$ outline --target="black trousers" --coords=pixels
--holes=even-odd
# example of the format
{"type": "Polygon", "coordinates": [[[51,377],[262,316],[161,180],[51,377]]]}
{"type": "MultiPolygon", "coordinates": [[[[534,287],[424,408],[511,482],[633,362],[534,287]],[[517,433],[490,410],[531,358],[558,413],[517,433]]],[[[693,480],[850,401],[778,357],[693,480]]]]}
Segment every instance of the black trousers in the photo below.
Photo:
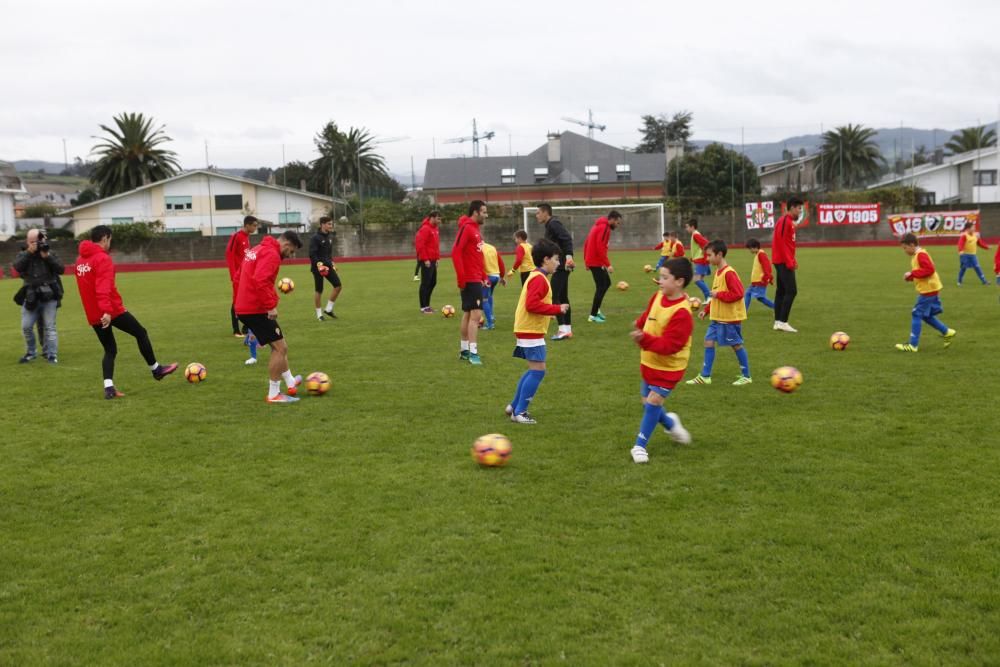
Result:
{"type": "Polygon", "coordinates": [[[520,273],[520,277],[522,286],[524,285],[531,272],[529,271],[523,271],[521,272],[520,273]]]}
{"type": "Polygon", "coordinates": [[[149,366],[156,364],[156,358],[146,330],[131,313],[126,312],[111,320],[110,327],[102,328],[100,324],[92,325],[105,352],[102,362],[102,368],[104,375],[104,379],[113,379],[117,346],[113,330],[116,328],[132,336],[136,339],[140,353],[149,366]]]}
{"type": "MultiPolygon", "coordinates": [[[[569,304],[568,282],[570,273],[561,268],[554,272],[551,279],[552,299],[553,304],[569,304]]],[[[571,325],[571,312],[567,311],[566,313],[557,315],[557,322],[561,325],[571,325]]]]}
{"type": "Polygon", "coordinates": [[[240,328],[240,324],[235,312],[235,307],[233,304],[230,311],[232,329],[234,334],[238,334],[241,333],[240,328]]]}
{"type": "Polygon", "coordinates": [[[796,276],[795,271],[790,269],[784,264],[775,264],[776,286],[774,316],[776,322],[788,322],[792,305],[797,294],[796,276]]]}
{"type": "Polygon", "coordinates": [[[437,262],[431,262],[429,267],[420,261],[419,267],[420,275],[419,298],[421,308],[430,307],[431,296],[437,282],[437,262]]]}
{"type": "Polygon", "coordinates": [[[611,279],[605,267],[587,267],[591,273],[595,283],[595,291],[590,316],[596,316],[600,310],[603,299],[611,285],[611,279]]]}

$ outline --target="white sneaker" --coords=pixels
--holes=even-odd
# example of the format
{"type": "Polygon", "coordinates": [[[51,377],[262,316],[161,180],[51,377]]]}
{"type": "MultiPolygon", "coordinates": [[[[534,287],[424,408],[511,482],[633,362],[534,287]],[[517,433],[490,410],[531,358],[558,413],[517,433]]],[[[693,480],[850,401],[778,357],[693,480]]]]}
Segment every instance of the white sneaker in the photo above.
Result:
{"type": "Polygon", "coordinates": [[[672,439],[676,442],[682,444],[690,444],[692,440],[690,433],[683,427],[678,415],[672,412],[668,412],[667,415],[674,423],[673,429],[665,429],[672,439]]]}
{"type": "Polygon", "coordinates": [[[250,358],[245,361],[245,365],[254,365],[258,362],[256,358],[250,358]]]}
{"type": "Polygon", "coordinates": [[[789,324],[787,322],[783,322],[785,323],[782,323],[782,330],[786,332],[793,333],[797,333],[798,331],[789,324]]]}
{"type": "Polygon", "coordinates": [[[779,321],[775,321],[773,326],[773,330],[782,330],[782,325],[785,324],[779,321]]]}
{"type": "Polygon", "coordinates": [[[520,414],[511,416],[511,421],[515,423],[524,424],[535,424],[537,423],[535,419],[531,417],[526,413],[522,413],[520,414]]]}
{"type": "Polygon", "coordinates": [[[645,448],[635,445],[630,451],[633,461],[638,464],[641,463],[648,463],[649,457],[647,452],[645,448]]]}
{"type": "Polygon", "coordinates": [[[508,417],[512,417],[513,415],[513,406],[509,403],[505,408],[505,413],[508,417]]]}

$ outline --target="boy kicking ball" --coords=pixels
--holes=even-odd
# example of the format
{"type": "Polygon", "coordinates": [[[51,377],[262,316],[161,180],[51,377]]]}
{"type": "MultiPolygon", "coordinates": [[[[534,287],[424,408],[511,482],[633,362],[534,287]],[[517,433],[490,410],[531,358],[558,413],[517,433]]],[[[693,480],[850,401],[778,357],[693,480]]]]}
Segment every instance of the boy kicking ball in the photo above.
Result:
{"type": "Polygon", "coordinates": [[[647,445],[657,424],[661,425],[675,442],[686,444],[691,442],[691,435],[682,425],[678,414],[663,410],[664,401],[684,375],[690,354],[693,323],[690,305],[684,290],[693,277],[692,264],[685,258],[671,258],[659,270],[659,290],[651,299],[645,311],[635,322],[635,328],[629,335],[640,348],[641,372],[642,378],[641,389],[644,411],[637,439],[630,452],[634,463],[648,463],[647,445]]]}
{"type": "Polygon", "coordinates": [[[912,311],[910,339],[908,343],[894,345],[897,350],[908,352],[917,352],[923,322],[927,323],[942,334],[945,348],[949,347],[956,333],[954,329],[949,328],[936,317],[943,312],[939,294],[943,286],[929,253],[919,245],[916,235],[909,233],[901,237],[901,244],[905,253],[911,257],[911,270],[904,274],[904,280],[913,282],[918,293],[918,299],[912,311]]]}

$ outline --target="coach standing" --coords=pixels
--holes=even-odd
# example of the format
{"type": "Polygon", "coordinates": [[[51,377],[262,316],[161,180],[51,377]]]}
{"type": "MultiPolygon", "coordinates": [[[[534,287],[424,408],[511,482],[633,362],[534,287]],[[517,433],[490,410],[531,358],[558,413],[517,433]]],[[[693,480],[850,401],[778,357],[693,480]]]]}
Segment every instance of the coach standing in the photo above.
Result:
{"type": "Polygon", "coordinates": [[[610,274],[614,272],[608,256],[610,233],[620,224],[621,214],[617,211],[612,209],[607,216],[598,218],[592,227],[585,242],[584,251],[585,265],[591,273],[595,283],[595,292],[590,315],[588,321],[596,323],[605,323],[605,317],[600,310],[603,299],[611,284],[610,274]]]}
{"type": "Polygon", "coordinates": [[[798,332],[788,322],[792,305],[797,294],[796,276],[797,262],[795,257],[796,245],[796,226],[802,212],[803,203],[800,199],[792,198],[786,202],[786,213],[779,218],[775,225],[772,244],[772,262],[774,266],[777,280],[774,307],[775,322],[772,329],[792,333],[798,332]]]}
{"type": "Polygon", "coordinates": [[[421,313],[433,315],[434,311],[430,305],[431,295],[436,285],[437,279],[437,269],[440,253],[439,227],[441,222],[441,215],[439,211],[433,209],[424,220],[415,237],[415,245],[420,273],[419,300],[421,313]]]}
{"type": "Polygon", "coordinates": [[[242,337],[235,309],[235,303],[237,294],[239,275],[245,253],[250,247],[250,236],[257,231],[258,219],[249,215],[244,218],[242,229],[235,232],[231,235],[227,245],[225,254],[232,286],[231,323],[234,337],[242,337]]]}
{"type": "MultiPolygon", "coordinates": [[[[555,243],[560,248],[560,263],[551,278],[551,284],[553,305],[569,304],[568,288],[569,272],[575,268],[575,263],[573,259],[573,241],[570,234],[558,219],[553,217],[551,206],[543,203],[539,205],[536,214],[536,220],[545,226],[544,238],[555,243]]],[[[559,326],[557,334],[551,338],[555,341],[572,339],[571,314],[569,310],[557,316],[559,326]]]]}
{"type": "Polygon", "coordinates": [[[477,343],[478,327],[483,314],[482,305],[483,287],[487,280],[482,249],[483,243],[480,228],[489,215],[486,204],[480,200],[474,200],[470,203],[467,216],[461,216],[458,222],[458,229],[451,256],[461,296],[462,317],[460,335],[460,361],[467,361],[472,365],[482,365],[477,343]]]}

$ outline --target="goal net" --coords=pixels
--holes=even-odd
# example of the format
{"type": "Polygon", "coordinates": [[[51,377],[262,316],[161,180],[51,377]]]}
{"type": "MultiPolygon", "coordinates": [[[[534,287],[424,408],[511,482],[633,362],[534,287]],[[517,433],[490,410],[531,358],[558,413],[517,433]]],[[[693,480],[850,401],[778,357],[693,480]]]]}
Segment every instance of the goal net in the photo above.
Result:
{"type": "MultiPolygon", "coordinates": [[[[563,224],[572,236],[578,265],[583,263],[583,246],[589,232],[597,218],[605,216],[613,209],[622,214],[621,222],[610,238],[610,249],[632,249],[651,248],[660,242],[665,229],[664,207],[662,203],[638,204],[622,204],[607,203],[599,205],[571,206],[552,206],[553,216],[563,224]]],[[[542,230],[535,217],[538,207],[525,207],[523,214],[523,225],[530,241],[542,236],[542,230]]]]}

